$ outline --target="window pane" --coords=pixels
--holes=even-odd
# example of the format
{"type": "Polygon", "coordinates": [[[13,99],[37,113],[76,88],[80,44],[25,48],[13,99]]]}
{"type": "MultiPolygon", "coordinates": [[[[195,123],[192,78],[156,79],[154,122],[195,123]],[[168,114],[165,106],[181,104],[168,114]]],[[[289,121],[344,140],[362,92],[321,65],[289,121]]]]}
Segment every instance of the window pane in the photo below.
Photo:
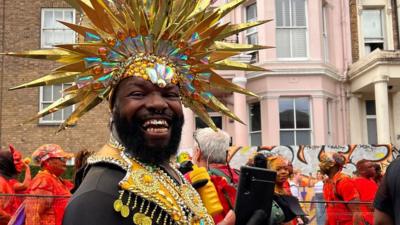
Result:
{"type": "Polygon", "coordinates": [[[64,26],[59,22],[57,21],[63,21],[64,19],[63,15],[63,11],[59,10],[55,10],[54,13],[55,17],[54,22],[55,28],[58,28],[60,29],[64,26]]]}
{"type": "Polygon", "coordinates": [[[307,46],[306,41],[306,29],[292,29],[292,38],[293,50],[292,48],[293,56],[291,57],[306,57],[307,46]]]}
{"type": "Polygon", "coordinates": [[[57,99],[61,98],[62,94],[61,92],[62,90],[62,86],[60,85],[53,85],[53,101],[57,100],[57,99]]]}
{"type": "Polygon", "coordinates": [[[256,132],[258,133],[252,133],[250,134],[251,142],[251,146],[261,146],[261,132],[256,132]]]}
{"type": "Polygon", "coordinates": [[[379,38],[383,37],[382,26],[382,21],[381,10],[363,10],[362,13],[362,22],[364,38],[379,38]]]}
{"type": "Polygon", "coordinates": [[[62,110],[64,110],[64,118],[62,119],[66,119],[72,114],[72,110],[73,108],[74,107],[70,106],[68,107],[62,110]]]}
{"type": "Polygon", "coordinates": [[[65,10],[64,13],[64,17],[63,21],[71,23],[73,22],[73,11],[71,10],[65,10]]]}
{"type": "MultiPolygon", "coordinates": [[[[201,128],[203,128],[210,127],[205,123],[198,117],[197,116],[195,120],[196,128],[196,129],[201,128]]],[[[211,117],[211,118],[215,124],[218,128],[222,129],[222,117],[220,116],[215,116],[211,117]]]]}
{"type": "Polygon", "coordinates": [[[258,44],[257,35],[257,33],[253,33],[255,34],[248,35],[247,38],[247,43],[250,44],[258,44]]]}
{"type": "Polygon", "coordinates": [[[54,26],[53,20],[54,21],[53,15],[53,11],[49,11],[48,10],[44,11],[44,16],[43,20],[44,20],[43,28],[53,28],[54,26]]]}
{"type": "Polygon", "coordinates": [[[64,30],[64,42],[62,43],[71,43],[69,44],[75,43],[75,33],[71,30],[64,30]]]}
{"type": "Polygon", "coordinates": [[[376,115],[376,113],[375,100],[366,100],[366,114],[369,115],[376,115]]]}
{"type": "Polygon", "coordinates": [[[377,141],[377,130],[376,119],[367,119],[367,123],[368,139],[368,144],[378,144],[377,141]]]}
{"type": "Polygon", "coordinates": [[[279,101],[280,122],[280,128],[294,128],[294,118],[293,103],[293,99],[289,98],[281,98],[279,101]]]}
{"type": "Polygon", "coordinates": [[[53,34],[54,35],[54,39],[52,44],[55,45],[64,43],[64,34],[63,30],[55,30],[53,34]]]}
{"type": "Polygon", "coordinates": [[[290,15],[289,0],[277,0],[275,1],[276,9],[276,26],[290,26],[290,15]]]}
{"type": "Polygon", "coordinates": [[[63,120],[62,115],[62,110],[60,110],[54,113],[53,114],[53,120],[59,121],[63,120]]]}
{"type": "MultiPolygon", "coordinates": [[[[52,115],[50,114],[48,115],[46,115],[46,116],[41,119],[45,121],[50,121],[52,119],[52,115]]],[[[42,105],[42,109],[44,109],[50,105],[50,103],[43,103],[42,105]]]]}
{"type": "Polygon", "coordinates": [[[288,29],[277,29],[276,32],[276,47],[277,57],[280,58],[287,58],[291,56],[290,51],[290,30],[288,29]]]}
{"type": "Polygon", "coordinates": [[[296,115],[296,128],[310,128],[310,116],[309,99],[307,98],[297,98],[295,99],[296,115]]]}
{"type": "Polygon", "coordinates": [[[280,131],[280,145],[294,145],[294,131],[280,131]]]}
{"type": "Polygon", "coordinates": [[[261,129],[261,118],[260,107],[260,103],[253,103],[255,104],[250,104],[249,108],[250,114],[250,131],[260,131],[261,129]]]}
{"type": "Polygon", "coordinates": [[[292,18],[293,20],[292,25],[295,26],[306,26],[306,22],[305,7],[305,1],[303,0],[292,0],[292,18]]]}
{"type": "Polygon", "coordinates": [[[43,46],[41,47],[51,47],[53,42],[54,42],[53,39],[53,32],[50,30],[44,30],[43,32],[43,36],[42,38],[43,42],[43,46]]]}
{"type": "Polygon", "coordinates": [[[255,4],[253,4],[246,7],[246,21],[249,22],[256,21],[257,17],[257,5],[255,4]]]}
{"type": "Polygon", "coordinates": [[[44,86],[43,89],[43,98],[42,96],[43,101],[53,101],[52,96],[52,86],[44,86]]]}
{"type": "Polygon", "coordinates": [[[296,131],[296,145],[310,145],[311,143],[311,131],[296,131]]]}

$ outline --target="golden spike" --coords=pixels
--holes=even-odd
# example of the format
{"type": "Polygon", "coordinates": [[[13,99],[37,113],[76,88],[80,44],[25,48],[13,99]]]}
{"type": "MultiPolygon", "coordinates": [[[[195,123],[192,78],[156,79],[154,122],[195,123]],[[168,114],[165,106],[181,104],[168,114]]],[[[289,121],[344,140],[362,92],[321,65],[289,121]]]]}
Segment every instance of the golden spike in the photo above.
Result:
{"type": "MultiPolygon", "coordinates": [[[[63,0],[66,2],[71,6],[80,12],[82,12],[82,10],[79,4],[78,3],[79,0],[63,0]]],[[[92,7],[90,3],[90,0],[80,0],[82,1],[89,6],[92,7]]]]}
{"type": "Polygon", "coordinates": [[[62,21],[57,21],[59,22],[76,32],[81,35],[84,36],[86,35],[86,31],[87,32],[91,33],[97,35],[99,34],[93,29],[78,25],[77,25],[62,21]]]}
{"type": "Polygon", "coordinates": [[[65,62],[74,61],[74,59],[83,58],[84,56],[80,54],[79,54],[66,50],[54,48],[55,49],[47,49],[31,50],[19,52],[0,53],[0,55],[4,55],[20,57],[26,58],[41,59],[51,60],[61,62],[65,62]]]}
{"type": "Polygon", "coordinates": [[[79,105],[67,119],[66,119],[57,132],[58,132],[68,127],[75,125],[78,119],[87,112],[102,102],[103,99],[99,97],[97,93],[95,92],[91,92],[81,101],[79,105]]]}
{"type": "Polygon", "coordinates": [[[221,14],[220,13],[220,17],[224,17],[226,15],[231,11],[241,4],[245,2],[247,0],[234,0],[230,2],[219,7],[218,10],[221,14]]]}
{"type": "Polygon", "coordinates": [[[215,41],[213,47],[218,51],[240,51],[242,52],[259,50],[271,48],[273,48],[274,47],[257,45],[245,44],[229,43],[225,42],[215,41]]]}
{"type": "Polygon", "coordinates": [[[81,91],[76,94],[69,94],[65,95],[61,98],[54,102],[50,105],[44,109],[37,113],[37,115],[33,117],[28,120],[23,122],[24,124],[45,116],[49,114],[54,113],[62,109],[75,104],[79,103],[89,92],[87,91],[81,91]]]}
{"type": "Polygon", "coordinates": [[[88,56],[98,55],[98,49],[101,47],[105,47],[105,45],[101,43],[96,43],[98,44],[92,43],[86,43],[82,44],[65,44],[53,46],[59,48],[68,50],[72,52],[76,52],[76,53],[88,56]]]}
{"type": "MultiPolygon", "coordinates": [[[[113,28],[108,19],[108,16],[103,12],[104,13],[100,12],[103,10],[101,8],[99,9],[96,8],[94,9],[90,7],[86,4],[81,1],[78,1],[78,3],[81,7],[82,9],[88,17],[93,25],[100,29],[109,34],[114,34],[114,32],[113,28]]],[[[93,0],[90,1],[93,2],[93,0]]]]}
{"type": "Polygon", "coordinates": [[[62,72],[82,72],[86,70],[85,62],[82,60],[80,60],[80,61],[65,65],[59,67],[53,70],[53,71],[62,72]]]}
{"type": "Polygon", "coordinates": [[[241,54],[241,52],[237,51],[238,52],[232,51],[215,51],[210,54],[210,58],[209,63],[214,63],[228,58],[233,56],[241,54]]]}
{"type": "Polygon", "coordinates": [[[200,118],[203,122],[204,122],[211,128],[215,131],[218,129],[210,117],[208,113],[203,104],[202,104],[198,102],[187,99],[191,97],[184,97],[182,101],[183,101],[183,103],[186,107],[190,107],[200,118]]]}
{"type": "Polygon", "coordinates": [[[188,16],[189,18],[197,14],[202,12],[210,5],[211,1],[212,0],[199,0],[197,3],[195,8],[192,13],[188,16]]]}
{"type": "Polygon", "coordinates": [[[206,105],[215,111],[220,112],[229,117],[245,125],[245,123],[237,116],[233,113],[221,102],[214,96],[213,95],[210,99],[210,102],[206,105]]]}
{"type": "Polygon", "coordinates": [[[196,32],[200,33],[205,30],[209,27],[214,24],[221,18],[220,15],[219,11],[215,10],[211,15],[207,17],[196,25],[197,26],[193,26],[190,30],[189,28],[184,34],[182,38],[186,40],[190,38],[192,34],[196,32]]]}
{"type": "MultiPolygon", "coordinates": [[[[212,39],[216,39],[218,34],[219,34],[230,24],[228,23],[224,24],[220,26],[218,23],[216,24],[200,34],[201,37],[212,37],[212,39]]],[[[212,43],[208,44],[211,45],[212,45],[212,43]]]]}
{"type": "Polygon", "coordinates": [[[216,88],[223,91],[231,91],[241,93],[249,96],[253,96],[258,98],[258,95],[257,95],[252,92],[248,91],[248,90],[237,85],[233,83],[228,81],[213,71],[209,71],[211,74],[209,81],[210,88],[211,87],[216,88]]]}
{"type": "MultiPolygon", "coordinates": [[[[97,5],[102,7],[98,7],[98,8],[102,8],[104,9],[106,14],[111,18],[111,23],[116,25],[121,29],[125,31],[125,33],[128,33],[128,29],[127,28],[114,13],[109,7],[103,0],[91,0],[96,3],[92,3],[95,7],[95,9],[97,5]]],[[[115,25],[114,27],[116,27],[115,25]]]]}
{"type": "Polygon", "coordinates": [[[126,8],[128,12],[131,16],[135,24],[136,28],[135,30],[138,32],[139,35],[141,24],[141,16],[139,11],[139,7],[137,1],[138,0],[128,0],[128,3],[130,7],[126,7],[126,8]]]}
{"type": "Polygon", "coordinates": [[[264,24],[273,20],[264,20],[262,21],[258,21],[245,23],[229,25],[222,33],[217,36],[216,40],[221,40],[228,37],[239,33],[243,31],[251,28],[257,26],[264,24]]]}
{"type": "Polygon", "coordinates": [[[40,78],[24,84],[14,87],[13,87],[8,90],[14,90],[24,88],[41,86],[57,84],[72,82],[78,77],[80,73],[78,72],[53,72],[40,78]]]}
{"type": "Polygon", "coordinates": [[[169,3],[169,1],[165,0],[161,0],[159,4],[159,8],[155,17],[154,23],[152,26],[151,35],[152,33],[154,37],[159,37],[160,35],[161,30],[163,29],[163,25],[166,24],[165,22],[168,17],[167,16],[167,6],[169,3]]]}
{"type": "Polygon", "coordinates": [[[220,61],[213,64],[212,64],[215,69],[218,70],[234,70],[253,71],[267,71],[267,69],[249,64],[238,62],[233,61],[229,60],[225,59],[227,60],[220,61]]]}

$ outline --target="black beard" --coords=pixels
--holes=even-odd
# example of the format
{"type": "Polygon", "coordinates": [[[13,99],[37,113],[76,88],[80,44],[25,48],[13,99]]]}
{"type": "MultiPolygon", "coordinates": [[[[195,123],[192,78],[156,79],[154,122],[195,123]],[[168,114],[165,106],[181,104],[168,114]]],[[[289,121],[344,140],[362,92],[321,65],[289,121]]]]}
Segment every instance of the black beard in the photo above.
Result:
{"type": "Polygon", "coordinates": [[[133,118],[132,122],[128,122],[127,118],[122,118],[116,110],[113,114],[114,127],[117,133],[120,142],[126,149],[125,151],[131,156],[144,163],[159,165],[169,161],[171,157],[177,153],[181,138],[181,134],[182,128],[184,122],[184,118],[180,117],[175,114],[173,115],[170,126],[171,131],[171,135],[170,140],[167,146],[162,147],[162,146],[156,148],[147,146],[145,144],[144,132],[141,127],[144,122],[137,118],[133,118]]]}

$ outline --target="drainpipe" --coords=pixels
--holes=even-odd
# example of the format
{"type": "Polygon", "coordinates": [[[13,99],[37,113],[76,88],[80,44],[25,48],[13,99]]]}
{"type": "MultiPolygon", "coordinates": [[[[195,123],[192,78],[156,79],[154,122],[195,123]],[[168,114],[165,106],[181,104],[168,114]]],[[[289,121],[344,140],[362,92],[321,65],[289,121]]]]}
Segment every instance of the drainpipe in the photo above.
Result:
{"type": "MultiPolygon", "coordinates": [[[[4,77],[5,58],[4,54],[2,57],[2,61],[0,79],[0,146],[1,148],[2,140],[2,132],[3,126],[2,128],[2,123],[3,117],[2,119],[3,103],[3,95],[4,77]]],[[[2,47],[1,51],[4,52],[5,50],[5,9],[6,5],[5,0],[3,0],[3,8],[2,12],[3,14],[2,23],[3,21],[2,28],[3,31],[2,36],[2,47]]]]}

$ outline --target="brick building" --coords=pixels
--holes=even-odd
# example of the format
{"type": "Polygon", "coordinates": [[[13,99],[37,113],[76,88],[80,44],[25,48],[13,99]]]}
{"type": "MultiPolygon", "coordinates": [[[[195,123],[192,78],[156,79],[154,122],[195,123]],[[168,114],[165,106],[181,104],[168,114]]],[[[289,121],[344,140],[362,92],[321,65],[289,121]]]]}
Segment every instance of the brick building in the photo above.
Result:
{"type": "MultiPolygon", "coordinates": [[[[62,112],[40,120],[33,121],[21,126],[22,122],[34,116],[40,109],[54,100],[60,93],[62,87],[58,86],[46,88],[31,88],[12,91],[8,91],[9,88],[29,81],[39,77],[57,66],[52,63],[41,60],[26,59],[4,56],[0,56],[0,102],[0,133],[1,147],[6,148],[10,142],[27,154],[31,152],[43,143],[56,143],[68,150],[75,151],[85,148],[96,150],[102,146],[108,138],[108,122],[109,112],[106,104],[97,108],[83,117],[75,127],[56,134],[60,122],[70,113],[71,109],[67,109],[62,112]]],[[[10,1],[0,0],[0,52],[19,51],[34,49],[47,48],[54,44],[67,43],[75,40],[75,34],[54,22],[58,19],[68,21],[80,19],[78,13],[63,1],[57,0],[28,0],[10,1]]]]}

